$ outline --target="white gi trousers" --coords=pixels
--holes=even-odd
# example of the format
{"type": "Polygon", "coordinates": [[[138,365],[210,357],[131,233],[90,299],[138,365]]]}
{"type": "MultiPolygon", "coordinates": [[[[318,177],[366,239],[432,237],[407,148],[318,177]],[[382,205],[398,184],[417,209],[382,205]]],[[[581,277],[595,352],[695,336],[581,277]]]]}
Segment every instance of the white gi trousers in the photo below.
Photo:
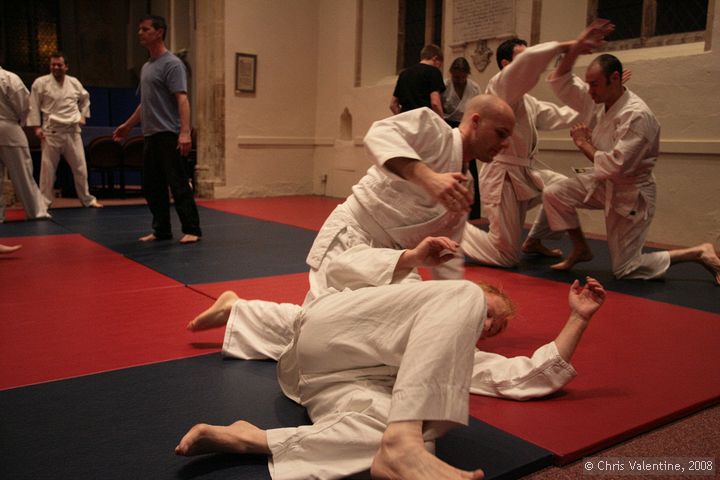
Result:
{"type": "MultiPolygon", "coordinates": [[[[32,175],[32,160],[28,147],[0,145],[0,192],[3,192],[3,185],[6,169],[12,182],[15,193],[22,203],[28,219],[48,218],[46,203],[32,175]]],[[[0,198],[0,222],[4,222],[5,205],[0,198]]]]}
{"type": "Polygon", "coordinates": [[[449,280],[400,284],[343,291],[321,297],[305,308],[296,320],[294,342],[282,356],[278,368],[278,379],[286,394],[306,407],[314,426],[268,430],[267,437],[272,456],[269,463],[272,479],[340,478],[368,470],[379,447],[383,432],[389,422],[423,420],[425,440],[431,441],[443,434],[449,427],[468,424],[468,398],[475,342],[480,334],[486,313],[484,294],[478,286],[468,281],[449,280]]]}
{"type": "MultiPolygon", "coordinates": [[[[540,192],[533,198],[520,200],[512,181],[506,173],[502,186],[499,203],[483,203],[483,210],[489,221],[489,228],[488,233],[471,224],[466,224],[461,243],[462,249],[467,256],[483,264],[504,267],[511,267],[517,265],[520,260],[525,219],[528,210],[541,203],[542,199],[540,192]]],[[[538,239],[557,238],[557,233],[551,230],[542,206],[527,237],[538,239]]],[[[532,170],[542,178],[542,183],[546,186],[566,178],[565,176],[551,170],[532,170]]]]}
{"type": "Polygon", "coordinates": [[[561,231],[579,228],[580,224],[576,208],[605,210],[606,233],[613,274],[619,279],[654,279],[662,277],[670,266],[670,253],[663,251],[643,254],[642,250],[654,213],[654,191],[649,201],[640,196],[641,201],[647,202],[649,208],[638,208],[638,212],[645,212],[644,216],[639,217],[622,215],[613,208],[606,208],[606,188],[604,183],[598,183],[591,195],[579,178],[569,178],[545,188],[543,195],[543,204],[552,230],[561,231]]]}
{"type": "Polygon", "coordinates": [[[51,203],[54,197],[53,190],[57,167],[62,154],[71,168],[73,174],[76,193],[83,206],[89,206],[96,198],[89,193],[87,168],[83,145],[80,133],[76,132],[76,125],[65,131],[59,127],[52,131],[44,130],[45,137],[42,143],[42,162],[40,178],[40,188],[44,197],[51,203]]]}

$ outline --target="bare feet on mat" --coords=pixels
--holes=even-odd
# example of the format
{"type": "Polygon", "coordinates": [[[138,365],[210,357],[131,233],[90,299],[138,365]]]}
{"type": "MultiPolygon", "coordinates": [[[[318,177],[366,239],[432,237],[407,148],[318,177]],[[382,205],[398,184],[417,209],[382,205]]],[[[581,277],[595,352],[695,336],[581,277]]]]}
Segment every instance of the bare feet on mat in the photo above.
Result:
{"type": "Polygon", "coordinates": [[[200,240],[199,236],[189,234],[185,234],[180,240],[179,242],[182,244],[196,243],[200,240]]]}
{"type": "Polygon", "coordinates": [[[218,298],[212,306],[199,315],[187,325],[187,329],[191,331],[197,331],[226,326],[233,306],[239,298],[233,291],[224,291],[218,298]]]}
{"type": "Polygon", "coordinates": [[[720,259],[712,244],[708,243],[700,245],[701,252],[700,257],[700,261],[704,267],[714,275],[715,284],[720,286],[720,259]]]}
{"type": "Polygon", "coordinates": [[[228,426],[215,426],[204,424],[198,424],[191,428],[180,441],[175,450],[176,455],[191,456],[214,453],[260,454],[271,455],[267,442],[267,436],[265,431],[245,421],[238,421],[228,426]]]}
{"type": "Polygon", "coordinates": [[[593,255],[591,251],[583,249],[579,251],[573,250],[568,257],[564,260],[558,263],[551,265],[552,269],[559,271],[569,270],[577,263],[589,261],[593,259],[593,255]]]}
{"type": "Polygon", "coordinates": [[[95,199],[91,201],[87,206],[91,208],[103,208],[103,205],[99,203],[96,199],[95,199]]]}
{"type": "Polygon", "coordinates": [[[383,436],[381,446],[374,458],[371,468],[371,475],[373,479],[431,480],[450,480],[461,479],[478,480],[484,478],[484,474],[481,469],[471,472],[457,469],[442,461],[425,449],[421,434],[408,436],[401,431],[391,432],[392,426],[408,422],[391,423],[383,436]]]}
{"type": "Polygon", "coordinates": [[[23,247],[21,246],[23,245],[15,245],[9,246],[0,244],[0,254],[4,254],[11,253],[18,250],[23,247]]]}
{"type": "Polygon", "coordinates": [[[152,233],[138,238],[139,241],[142,242],[147,242],[156,241],[157,239],[157,237],[152,233]]]}
{"type": "Polygon", "coordinates": [[[558,258],[562,256],[562,251],[559,249],[550,249],[544,246],[539,239],[531,238],[527,238],[524,243],[522,247],[522,252],[526,254],[535,254],[547,257],[558,258]]]}

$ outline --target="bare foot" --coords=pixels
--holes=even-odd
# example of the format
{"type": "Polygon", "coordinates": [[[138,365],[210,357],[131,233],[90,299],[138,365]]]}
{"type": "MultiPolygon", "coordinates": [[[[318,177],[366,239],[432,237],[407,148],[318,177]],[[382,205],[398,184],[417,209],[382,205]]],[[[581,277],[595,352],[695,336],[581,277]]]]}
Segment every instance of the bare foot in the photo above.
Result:
{"type": "Polygon", "coordinates": [[[720,259],[712,244],[708,243],[700,245],[701,252],[700,257],[700,262],[710,273],[714,275],[715,283],[716,285],[720,285],[720,259]]]}
{"type": "Polygon", "coordinates": [[[557,258],[562,256],[562,251],[559,249],[550,249],[544,246],[539,239],[531,238],[527,238],[524,243],[522,247],[522,252],[526,254],[536,254],[547,257],[557,258]]]}
{"type": "Polygon", "coordinates": [[[484,478],[484,474],[481,469],[471,472],[457,469],[440,460],[425,449],[421,434],[407,436],[404,432],[391,432],[393,426],[411,422],[398,422],[390,424],[384,435],[380,448],[374,458],[371,468],[371,475],[373,479],[428,480],[458,480],[462,479],[477,480],[484,478]]]}
{"type": "Polygon", "coordinates": [[[564,260],[558,263],[551,265],[551,268],[557,271],[563,271],[571,269],[576,263],[584,262],[589,261],[593,259],[593,253],[589,250],[583,250],[579,251],[573,250],[568,257],[564,260]]]}
{"type": "Polygon", "coordinates": [[[224,291],[218,298],[212,306],[199,315],[187,325],[187,329],[191,331],[199,331],[224,326],[227,324],[232,308],[235,303],[239,298],[233,291],[224,291]]]}
{"type": "Polygon", "coordinates": [[[17,245],[9,246],[0,244],[0,254],[4,254],[11,253],[18,250],[23,247],[21,246],[23,245],[17,245]]]}
{"type": "Polygon", "coordinates": [[[176,455],[191,456],[214,453],[262,454],[271,455],[267,442],[267,436],[265,431],[245,421],[238,421],[228,426],[215,426],[204,424],[198,424],[191,428],[183,437],[175,449],[176,455]]]}
{"type": "Polygon", "coordinates": [[[95,198],[94,200],[89,203],[88,206],[88,207],[93,208],[103,208],[103,205],[99,203],[95,198]]]}
{"type": "Polygon", "coordinates": [[[147,235],[146,235],[139,238],[138,240],[141,242],[147,242],[156,241],[157,239],[157,237],[152,233],[147,235]]]}
{"type": "Polygon", "coordinates": [[[200,240],[199,236],[189,234],[185,234],[180,240],[179,242],[182,244],[196,243],[200,240]]]}

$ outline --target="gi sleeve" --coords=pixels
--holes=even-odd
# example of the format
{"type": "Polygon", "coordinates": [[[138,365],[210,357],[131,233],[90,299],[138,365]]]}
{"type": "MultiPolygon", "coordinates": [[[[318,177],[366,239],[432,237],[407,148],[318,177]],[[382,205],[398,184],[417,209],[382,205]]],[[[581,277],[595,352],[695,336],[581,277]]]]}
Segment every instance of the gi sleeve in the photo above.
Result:
{"type": "Polygon", "coordinates": [[[574,368],[561,357],[554,342],[552,342],[537,349],[531,358],[522,356],[509,358],[496,354],[475,350],[474,364],[470,392],[476,394],[521,401],[546,396],[559,390],[572,380],[577,374],[574,368]]]}
{"type": "MultiPolygon", "coordinates": [[[[407,158],[422,161],[431,156],[431,152],[437,152],[436,143],[443,129],[452,130],[442,118],[428,108],[424,107],[390,117],[373,123],[364,139],[364,143],[368,152],[376,165],[392,178],[401,179],[384,167],[385,163],[394,158],[407,158]]],[[[434,170],[435,165],[428,165],[434,170]]]]}
{"type": "Polygon", "coordinates": [[[535,119],[537,129],[546,131],[562,129],[571,127],[575,123],[587,120],[581,119],[578,112],[567,106],[561,107],[550,102],[542,101],[538,100],[536,105],[538,109],[535,119]]]}
{"type": "Polygon", "coordinates": [[[91,116],[90,109],[90,95],[88,91],[78,82],[78,87],[80,92],[78,99],[78,108],[82,117],[84,118],[88,118],[91,116]]]}
{"type": "Polygon", "coordinates": [[[374,248],[367,245],[357,245],[342,253],[331,261],[327,267],[326,276],[327,285],[339,291],[346,289],[356,290],[360,288],[385,285],[401,282],[409,277],[418,278],[415,269],[408,269],[404,271],[398,271],[396,277],[396,266],[404,250],[399,250],[384,248],[374,248]]]}
{"type": "Polygon", "coordinates": [[[35,127],[36,126],[41,126],[40,94],[39,91],[41,87],[37,80],[32,84],[29,101],[30,105],[30,109],[27,118],[27,125],[35,127]]]}
{"type": "Polygon", "coordinates": [[[11,81],[7,93],[9,101],[15,114],[20,124],[24,124],[28,115],[30,110],[29,93],[25,86],[19,81],[11,81]]]}
{"type": "Polygon", "coordinates": [[[509,64],[502,69],[489,83],[487,89],[488,93],[498,96],[511,105],[513,105],[522,99],[523,95],[530,91],[537,83],[549,63],[559,52],[559,42],[546,42],[528,48],[509,64]]]}
{"type": "Polygon", "coordinates": [[[595,104],[588,92],[588,85],[578,77],[569,72],[559,77],[548,80],[548,83],[555,94],[562,102],[574,110],[578,112],[583,119],[590,119],[595,111],[595,104]]]}

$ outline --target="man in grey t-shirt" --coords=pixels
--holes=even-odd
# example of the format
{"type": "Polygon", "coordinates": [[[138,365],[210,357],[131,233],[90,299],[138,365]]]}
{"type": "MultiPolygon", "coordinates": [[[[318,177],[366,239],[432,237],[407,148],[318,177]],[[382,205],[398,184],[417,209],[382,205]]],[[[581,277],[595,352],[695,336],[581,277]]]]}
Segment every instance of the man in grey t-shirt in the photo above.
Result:
{"type": "Polygon", "coordinates": [[[118,142],[126,137],[133,126],[142,120],[142,129],[145,139],[143,177],[143,188],[146,199],[153,216],[153,233],[140,237],[139,241],[152,241],[172,238],[169,208],[168,186],[172,193],[176,210],[181,222],[183,235],[179,243],[195,243],[202,237],[198,212],[194,199],[186,158],[191,148],[190,119],[190,107],[187,92],[187,79],[184,64],[166,48],[164,43],[167,27],[164,17],[146,15],[140,22],[138,32],[140,43],[150,52],[150,59],[142,66],[139,90],[141,102],[133,114],[115,130],[113,137],[118,142]]]}

